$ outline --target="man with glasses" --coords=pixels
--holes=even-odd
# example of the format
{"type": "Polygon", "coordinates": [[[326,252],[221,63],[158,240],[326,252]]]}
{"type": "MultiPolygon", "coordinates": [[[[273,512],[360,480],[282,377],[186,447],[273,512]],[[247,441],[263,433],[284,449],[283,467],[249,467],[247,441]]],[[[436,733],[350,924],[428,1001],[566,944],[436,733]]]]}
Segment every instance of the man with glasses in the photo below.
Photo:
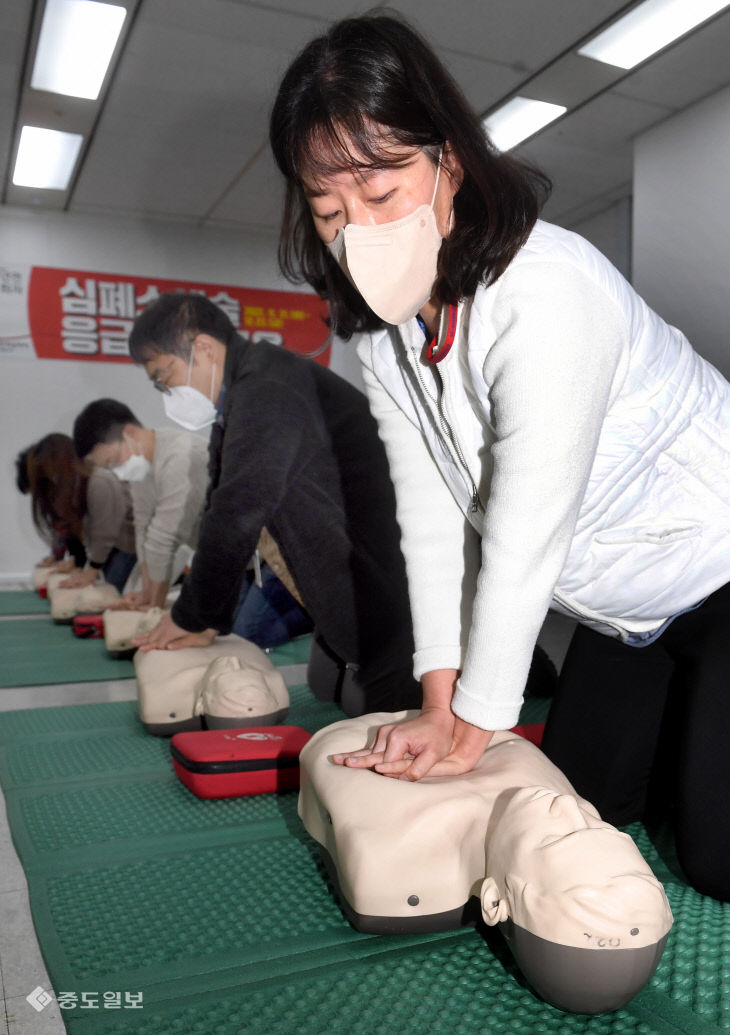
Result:
{"type": "Polygon", "coordinates": [[[318,698],[339,700],[347,714],[420,706],[420,686],[412,677],[413,642],[404,564],[387,461],[364,394],[324,367],[266,342],[253,343],[239,336],[225,313],[202,295],[180,293],[161,296],[136,319],[129,341],[130,354],[162,393],[167,416],[191,431],[211,427],[208,504],[202,520],[196,556],[171,615],[138,642],[143,650],[202,645],[229,631],[243,573],[265,527],[278,548],[316,628],[307,681],[318,698]]]}

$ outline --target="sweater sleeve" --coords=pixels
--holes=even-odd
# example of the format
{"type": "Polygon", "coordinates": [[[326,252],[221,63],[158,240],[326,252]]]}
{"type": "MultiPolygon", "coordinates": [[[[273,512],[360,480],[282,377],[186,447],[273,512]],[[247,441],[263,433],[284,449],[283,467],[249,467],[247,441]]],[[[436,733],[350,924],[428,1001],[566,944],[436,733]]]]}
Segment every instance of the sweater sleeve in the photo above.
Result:
{"type": "Polygon", "coordinates": [[[133,506],[135,542],[135,551],[140,564],[146,563],[145,548],[145,540],[146,532],[154,512],[154,501],[155,489],[153,476],[150,472],[145,478],[137,482],[130,483],[130,490],[133,506]]]}
{"type": "Polygon", "coordinates": [[[89,479],[87,490],[87,545],[88,560],[98,567],[103,565],[112,549],[121,535],[127,509],[127,498],[121,483],[111,472],[96,468],[89,479]]]}
{"type": "Polygon", "coordinates": [[[378,424],[379,434],[384,443],[396,496],[398,521],[401,531],[401,547],[406,564],[415,645],[414,676],[418,679],[426,672],[443,668],[461,669],[466,647],[476,575],[479,563],[477,537],[458,506],[431,457],[422,430],[398,406],[373,373],[370,342],[364,341],[359,349],[364,381],[372,412],[378,424]]]}
{"type": "MultiPolygon", "coordinates": [[[[164,445],[159,460],[155,460],[152,505],[144,526],[142,556],[146,563],[150,579],[154,582],[166,582],[171,578],[175,553],[181,543],[189,541],[203,505],[207,481],[204,464],[197,463],[191,435],[181,434],[174,438],[158,436],[156,450],[164,445]]],[[[137,522],[137,513],[135,509],[135,526],[137,522]]]]}
{"type": "MultiPolygon", "coordinates": [[[[482,372],[489,392],[496,441],[492,448],[493,471],[483,525],[482,558],[467,656],[452,704],[456,715],[484,729],[507,729],[517,721],[534,645],[571,543],[621,356],[628,342],[627,324],[616,303],[588,277],[572,267],[543,263],[524,264],[504,275],[492,315],[494,343],[487,353],[482,372]]],[[[472,325],[470,339],[480,330],[472,325]]]]}
{"type": "Polygon", "coordinates": [[[258,378],[232,384],[227,390],[227,418],[223,439],[218,482],[212,492],[201,524],[197,547],[190,573],[172,610],[172,618],[182,629],[193,632],[213,627],[221,633],[229,632],[244,572],[257,544],[262,528],[279,507],[285,497],[289,480],[294,477],[307,445],[301,409],[295,386],[258,378]]]}

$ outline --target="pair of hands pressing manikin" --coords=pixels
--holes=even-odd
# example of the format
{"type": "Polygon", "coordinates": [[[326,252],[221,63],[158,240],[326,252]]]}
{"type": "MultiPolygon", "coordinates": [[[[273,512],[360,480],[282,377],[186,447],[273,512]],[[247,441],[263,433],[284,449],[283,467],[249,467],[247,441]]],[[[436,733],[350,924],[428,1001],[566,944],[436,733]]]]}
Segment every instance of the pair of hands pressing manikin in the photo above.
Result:
{"type": "Polygon", "coordinates": [[[81,589],[94,584],[98,577],[99,573],[97,569],[90,567],[82,569],[71,569],[69,577],[59,584],[59,589],[81,589]]]}
{"type": "Polygon", "coordinates": [[[166,649],[173,650],[199,646],[207,646],[212,643],[219,631],[211,628],[196,633],[187,631],[178,626],[169,615],[164,615],[156,627],[150,632],[144,635],[136,637],[132,640],[133,645],[139,648],[143,653],[156,649],[166,649]]]}
{"type": "Polygon", "coordinates": [[[455,716],[450,707],[458,672],[450,669],[433,671],[422,675],[423,707],[420,716],[401,723],[384,725],[379,729],[374,743],[371,747],[347,754],[334,754],[331,759],[337,764],[358,768],[370,768],[382,775],[403,780],[416,781],[426,776],[453,776],[468,772],[474,767],[490,743],[494,731],[483,730],[455,716]]]}
{"type": "Polygon", "coordinates": [[[93,583],[97,576],[97,571],[93,569],[77,569],[74,559],[67,559],[58,561],[51,555],[42,559],[36,567],[49,568],[49,573],[67,574],[70,576],[59,584],[59,588],[65,589],[70,588],[82,588],[93,583]]]}

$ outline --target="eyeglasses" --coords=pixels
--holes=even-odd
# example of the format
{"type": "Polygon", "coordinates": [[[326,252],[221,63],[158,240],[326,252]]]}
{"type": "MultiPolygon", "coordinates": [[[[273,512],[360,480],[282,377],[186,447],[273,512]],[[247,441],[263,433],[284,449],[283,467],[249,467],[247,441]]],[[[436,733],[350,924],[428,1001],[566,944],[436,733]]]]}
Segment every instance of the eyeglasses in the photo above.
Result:
{"type": "Polygon", "coordinates": [[[153,387],[164,394],[171,394],[171,388],[165,383],[164,379],[167,375],[175,361],[177,357],[175,355],[164,369],[150,378],[153,387]]]}

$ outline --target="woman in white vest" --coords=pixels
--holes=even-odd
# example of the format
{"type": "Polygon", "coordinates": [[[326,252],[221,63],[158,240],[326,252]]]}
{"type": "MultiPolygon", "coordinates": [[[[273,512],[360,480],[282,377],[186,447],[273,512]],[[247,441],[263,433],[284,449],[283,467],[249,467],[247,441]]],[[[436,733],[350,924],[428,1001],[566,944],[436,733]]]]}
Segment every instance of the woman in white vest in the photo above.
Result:
{"type": "Polygon", "coordinates": [[[544,749],[607,820],[620,825],[645,815],[657,783],[674,808],[679,857],[696,888],[730,900],[730,812],[725,801],[730,780],[730,585],[730,385],[648,307],[612,265],[584,239],[536,218],[550,183],[541,174],[494,150],[476,116],[429,46],[400,19],[379,15],[341,21],[305,48],[284,76],[272,114],[270,142],[288,185],[279,259],[286,275],[308,281],[329,303],[334,329],[344,338],[361,335],[358,349],[370,400],[388,451],[407,566],[415,636],[415,675],[423,681],[424,709],[418,719],[381,728],[371,748],[337,760],[409,780],[470,770],[495,731],[516,724],[534,644],[549,607],[579,621],[545,732],[544,749]]]}

